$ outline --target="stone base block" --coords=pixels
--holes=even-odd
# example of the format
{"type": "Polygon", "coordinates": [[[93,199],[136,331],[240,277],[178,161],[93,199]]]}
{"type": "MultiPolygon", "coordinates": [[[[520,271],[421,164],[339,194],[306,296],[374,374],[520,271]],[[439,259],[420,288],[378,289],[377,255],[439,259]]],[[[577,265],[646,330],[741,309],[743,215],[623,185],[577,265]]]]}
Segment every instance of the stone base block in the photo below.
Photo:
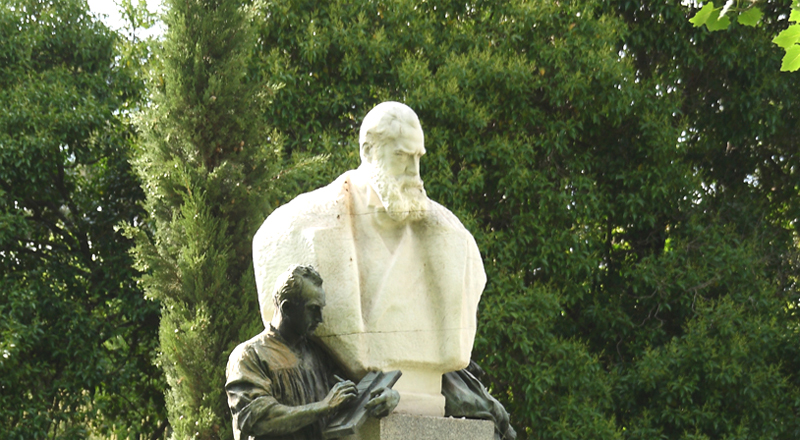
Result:
{"type": "Polygon", "coordinates": [[[342,438],[341,440],[494,440],[494,425],[491,421],[453,418],[434,417],[394,413],[382,419],[369,418],[356,434],[342,438]]]}

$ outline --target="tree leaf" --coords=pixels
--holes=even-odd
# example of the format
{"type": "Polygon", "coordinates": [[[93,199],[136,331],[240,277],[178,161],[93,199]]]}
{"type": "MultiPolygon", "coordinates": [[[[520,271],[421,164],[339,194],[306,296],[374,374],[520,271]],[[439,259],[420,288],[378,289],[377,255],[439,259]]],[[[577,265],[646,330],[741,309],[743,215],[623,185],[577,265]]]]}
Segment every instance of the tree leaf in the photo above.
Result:
{"type": "Polygon", "coordinates": [[[800,9],[797,9],[793,8],[790,14],[789,21],[792,22],[800,23],[800,9]]]}
{"type": "Polygon", "coordinates": [[[700,27],[705,24],[711,15],[714,10],[714,2],[708,2],[696,13],[694,17],[689,20],[695,27],[700,27]]]}
{"type": "Polygon", "coordinates": [[[731,22],[728,16],[724,16],[720,17],[719,10],[714,10],[706,22],[707,27],[711,32],[726,30],[729,26],[731,22]]]}
{"type": "Polygon", "coordinates": [[[781,71],[785,71],[792,72],[800,70],[800,44],[795,44],[786,49],[786,54],[782,60],[781,71]]]}
{"type": "Polygon", "coordinates": [[[752,7],[739,14],[738,18],[738,22],[743,25],[748,26],[755,27],[763,16],[763,12],[757,7],[752,7]]]}
{"type": "Polygon", "coordinates": [[[790,26],[775,37],[772,42],[783,48],[788,50],[793,44],[800,42],[800,24],[790,26]]]}

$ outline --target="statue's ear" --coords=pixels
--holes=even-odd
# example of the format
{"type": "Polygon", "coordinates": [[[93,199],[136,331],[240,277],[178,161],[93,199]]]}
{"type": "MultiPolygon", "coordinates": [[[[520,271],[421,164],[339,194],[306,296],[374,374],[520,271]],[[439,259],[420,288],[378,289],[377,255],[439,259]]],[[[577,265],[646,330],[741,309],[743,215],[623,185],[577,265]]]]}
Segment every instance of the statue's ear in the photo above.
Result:
{"type": "Polygon", "coordinates": [[[284,300],[282,301],[281,301],[278,307],[281,317],[285,319],[289,317],[291,310],[290,311],[291,308],[289,302],[290,301],[284,300]]]}
{"type": "Polygon", "coordinates": [[[374,144],[370,141],[366,141],[361,145],[360,152],[362,162],[366,162],[370,163],[374,162],[374,144]]]}
{"type": "Polygon", "coordinates": [[[290,319],[295,318],[298,312],[302,310],[303,305],[295,301],[287,300],[283,300],[279,305],[281,315],[283,319],[290,319]]]}

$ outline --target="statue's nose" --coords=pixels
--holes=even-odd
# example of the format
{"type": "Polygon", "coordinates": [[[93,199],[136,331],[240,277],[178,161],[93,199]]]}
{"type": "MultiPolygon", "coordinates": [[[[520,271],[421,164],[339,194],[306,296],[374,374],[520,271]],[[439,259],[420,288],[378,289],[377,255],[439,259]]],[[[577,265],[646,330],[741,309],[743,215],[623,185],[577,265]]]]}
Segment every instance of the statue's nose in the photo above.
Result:
{"type": "Polygon", "coordinates": [[[406,169],[408,175],[415,176],[419,176],[419,159],[415,157],[414,157],[410,159],[410,163],[408,165],[406,169]]]}

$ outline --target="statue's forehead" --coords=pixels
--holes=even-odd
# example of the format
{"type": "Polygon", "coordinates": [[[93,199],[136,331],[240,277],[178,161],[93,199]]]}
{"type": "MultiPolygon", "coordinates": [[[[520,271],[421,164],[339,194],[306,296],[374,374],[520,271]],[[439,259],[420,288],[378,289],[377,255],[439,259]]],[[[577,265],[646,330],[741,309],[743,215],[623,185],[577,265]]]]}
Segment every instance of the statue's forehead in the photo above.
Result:
{"type": "Polygon", "coordinates": [[[323,288],[319,286],[314,285],[310,283],[305,283],[303,289],[303,295],[302,295],[306,305],[325,306],[326,303],[325,298],[325,292],[323,288]]]}
{"type": "Polygon", "coordinates": [[[425,154],[426,151],[424,147],[424,139],[421,132],[417,130],[404,132],[392,143],[395,151],[399,151],[411,154],[425,154]]]}

